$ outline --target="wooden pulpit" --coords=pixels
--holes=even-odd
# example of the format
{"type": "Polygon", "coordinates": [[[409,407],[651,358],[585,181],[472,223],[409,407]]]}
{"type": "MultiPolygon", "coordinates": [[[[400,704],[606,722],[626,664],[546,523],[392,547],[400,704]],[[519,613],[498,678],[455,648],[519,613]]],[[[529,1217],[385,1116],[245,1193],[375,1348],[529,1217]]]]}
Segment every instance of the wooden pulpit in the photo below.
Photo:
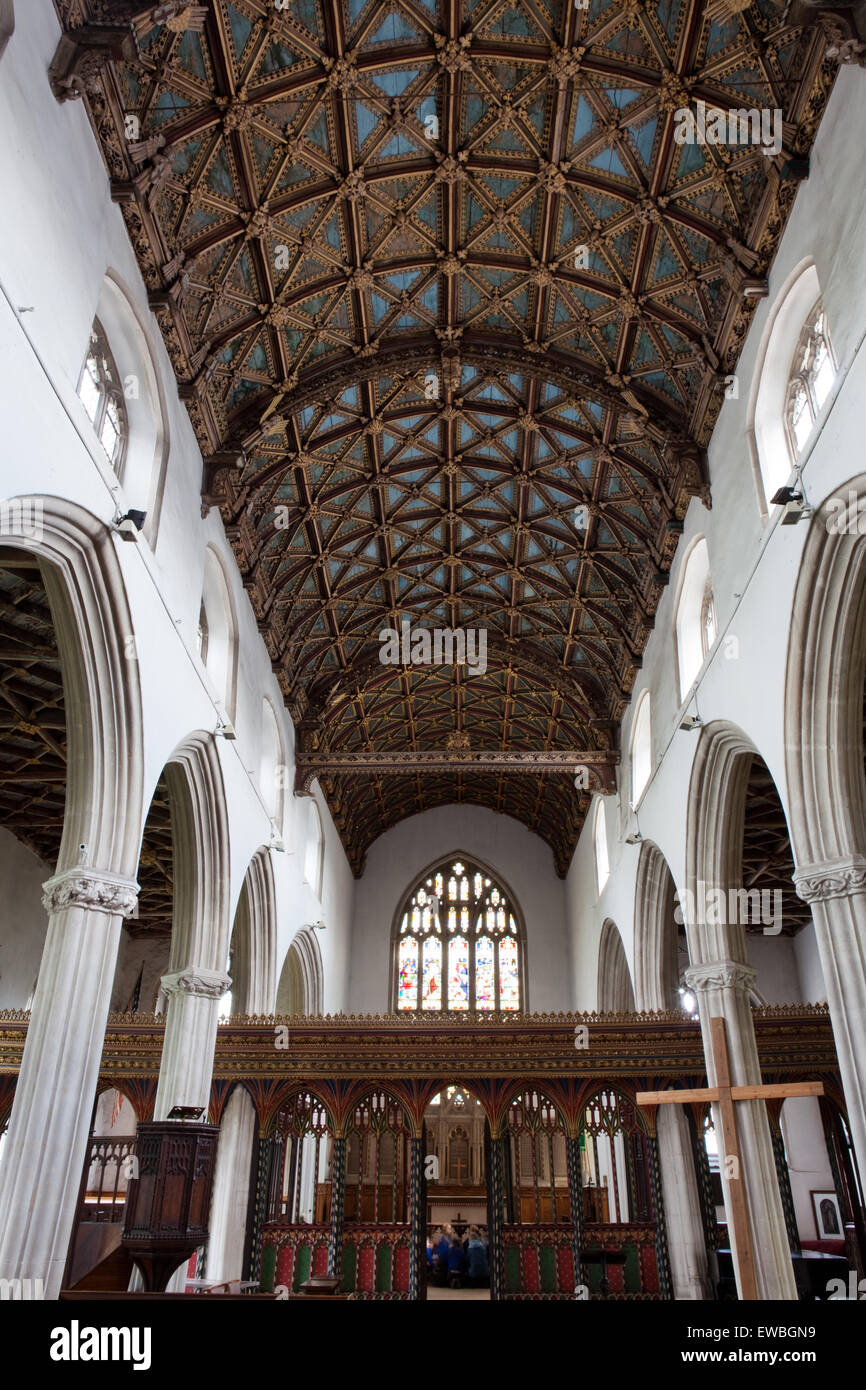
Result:
{"type": "Polygon", "coordinates": [[[206,1241],[219,1126],[180,1120],[141,1122],[137,1129],[135,1150],[136,1168],[128,1189],[122,1244],[141,1271],[147,1292],[164,1292],[173,1273],[206,1241]]]}

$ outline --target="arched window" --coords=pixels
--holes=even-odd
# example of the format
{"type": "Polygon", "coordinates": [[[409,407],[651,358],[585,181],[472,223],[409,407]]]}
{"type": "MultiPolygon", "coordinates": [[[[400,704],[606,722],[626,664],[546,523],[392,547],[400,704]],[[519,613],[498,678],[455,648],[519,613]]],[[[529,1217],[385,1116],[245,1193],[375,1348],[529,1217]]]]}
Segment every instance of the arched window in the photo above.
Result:
{"type": "Polygon", "coordinates": [[[237,641],[235,617],[227,582],[221,563],[213,549],[208,546],[205,556],[202,597],[198,623],[197,644],[214,696],[224,707],[230,721],[234,716],[237,664],[237,641]]]}
{"type": "Polygon", "coordinates": [[[675,628],[680,700],[683,700],[698,674],[717,636],[717,622],[710,573],[708,549],[706,539],[701,536],[688,553],[683,565],[676,608],[676,621],[675,628]]]}
{"type": "Polygon", "coordinates": [[[652,770],[651,720],[650,695],[648,691],[644,691],[639,700],[633,723],[631,739],[631,798],[632,806],[637,806],[650,778],[652,770]]]}
{"type": "Polygon", "coordinates": [[[112,271],[104,278],[94,318],[91,340],[78,385],[78,393],[121,485],[116,500],[121,513],[133,508],[145,513],[144,536],[151,545],[155,543],[164,488],[169,442],[165,397],[147,323],[139,316],[136,301],[112,271]]]}
{"type": "Polygon", "coordinates": [[[97,318],[92,328],[90,345],[78,384],[78,394],[115,472],[120,476],[129,432],[128,420],[121,379],[104,330],[97,318]]]}
{"type": "Polygon", "coordinates": [[[830,395],[837,370],[815,265],[808,263],[799,266],[785,284],[772,311],[762,344],[759,369],[750,417],[750,435],[754,440],[764,512],[776,491],[786,484],[830,395]]]}
{"type": "Polygon", "coordinates": [[[830,342],[823,303],[819,299],[812,309],[804,325],[795,351],[786,395],[785,420],[793,462],[799,457],[832,387],[836,372],[835,360],[830,342]]]}
{"type": "Polygon", "coordinates": [[[319,810],[314,800],[310,799],[310,805],[304,863],[304,880],[312,889],[316,897],[321,901],[322,887],[322,877],[324,850],[324,838],[319,810]]]}
{"type": "Polygon", "coordinates": [[[397,920],[394,1001],[398,1011],[515,1011],[525,1007],[524,974],[525,964],[521,933],[509,892],[485,869],[465,857],[453,857],[427,872],[409,895],[397,920]]]}
{"type": "Polygon", "coordinates": [[[593,841],[598,892],[600,896],[608,880],[610,871],[604,807],[604,800],[599,798],[596,807],[593,829],[593,841]]]}

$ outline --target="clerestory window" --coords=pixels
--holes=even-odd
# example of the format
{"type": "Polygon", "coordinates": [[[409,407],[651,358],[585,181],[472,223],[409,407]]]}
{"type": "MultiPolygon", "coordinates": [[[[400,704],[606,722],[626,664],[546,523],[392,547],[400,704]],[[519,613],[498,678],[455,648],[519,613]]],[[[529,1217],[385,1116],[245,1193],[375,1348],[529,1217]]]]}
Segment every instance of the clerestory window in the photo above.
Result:
{"type": "Polygon", "coordinates": [[[116,473],[120,475],[129,429],[122,383],[103,328],[97,318],[92,329],[90,345],[78,385],[78,394],[93,425],[98,438],[116,473]]]}

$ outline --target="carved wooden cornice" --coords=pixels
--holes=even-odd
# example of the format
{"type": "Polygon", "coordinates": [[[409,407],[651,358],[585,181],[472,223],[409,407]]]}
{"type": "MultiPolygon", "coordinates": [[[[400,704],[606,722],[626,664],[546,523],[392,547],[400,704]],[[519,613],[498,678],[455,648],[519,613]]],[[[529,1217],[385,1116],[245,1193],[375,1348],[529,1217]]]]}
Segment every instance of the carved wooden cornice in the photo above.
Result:
{"type": "MultiPolygon", "coordinates": [[[[469,1015],[458,1020],[446,1014],[422,1019],[410,1015],[234,1018],[218,1028],[214,1070],[214,1082],[256,1078],[316,1085],[341,1078],[377,1082],[391,1078],[450,1082],[484,1077],[529,1081],[546,1077],[579,1082],[621,1078],[662,1078],[683,1083],[705,1075],[700,1026],[679,1012],[621,1014],[469,1015]]],[[[792,1005],[752,1010],[764,1077],[836,1077],[837,1065],[829,1014],[824,1006],[792,1005]]],[[[108,1021],[101,1067],[104,1077],[135,1079],[159,1075],[165,1016],[111,1014],[108,1021]]],[[[26,1032],[28,1014],[18,1011],[0,1013],[0,1073],[17,1073],[26,1032]]]]}
{"type": "Polygon", "coordinates": [[[513,774],[538,775],[542,773],[567,774],[573,777],[581,766],[587,769],[589,790],[610,794],[616,791],[615,767],[621,759],[618,753],[593,750],[551,750],[541,753],[529,751],[463,750],[445,750],[410,751],[296,754],[296,793],[306,794],[316,778],[337,773],[379,773],[403,775],[409,772],[424,773],[436,770],[463,771],[507,771],[513,774]]]}

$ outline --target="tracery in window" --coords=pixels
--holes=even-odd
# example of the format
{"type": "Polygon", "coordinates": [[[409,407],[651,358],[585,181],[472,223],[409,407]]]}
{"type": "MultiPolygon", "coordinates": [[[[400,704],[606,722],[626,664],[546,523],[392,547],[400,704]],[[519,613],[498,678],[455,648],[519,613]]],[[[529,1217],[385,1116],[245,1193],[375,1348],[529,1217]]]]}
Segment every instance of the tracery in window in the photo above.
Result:
{"type": "Polygon", "coordinates": [[[486,871],[463,858],[450,859],[426,875],[409,896],[399,920],[396,966],[396,1006],[399,1011],[516,1011],[522,1007],[522,966],[520,933],[507,892],[486,871]]]}
{"type": "Polygon", "coordinates": [[[819,298],[806,320],[794,355],[786,393],[785,410],[785,422],[793,458],[796,461],[829,394],[836,374],[836,365],[830,341],[823,304],[819,298]]]}
{"type": "Polygon", "coordinates": [[[708,574],[706,581],[702,600],[701,617],[701,633],[702,653],[705,658],[714,644],[717,632],[715,607],[713,593],[710,579],[708,574]]]}
{"type": "Polygon", "coordinates": [[[96,433],[115,471],[119,474],[129,431],[122,383],[103,328],[98,319],[93,324],[90,346],[78,384],[78,394],[93,425],[96,433]]]}
{"type": "Polygon", "coordinates": [[[197,631],[197,647],[200,658],[203,664],[207,665],[208,643],[208,621],[204,602],[203,599],[200,608],[197,631]]]}

